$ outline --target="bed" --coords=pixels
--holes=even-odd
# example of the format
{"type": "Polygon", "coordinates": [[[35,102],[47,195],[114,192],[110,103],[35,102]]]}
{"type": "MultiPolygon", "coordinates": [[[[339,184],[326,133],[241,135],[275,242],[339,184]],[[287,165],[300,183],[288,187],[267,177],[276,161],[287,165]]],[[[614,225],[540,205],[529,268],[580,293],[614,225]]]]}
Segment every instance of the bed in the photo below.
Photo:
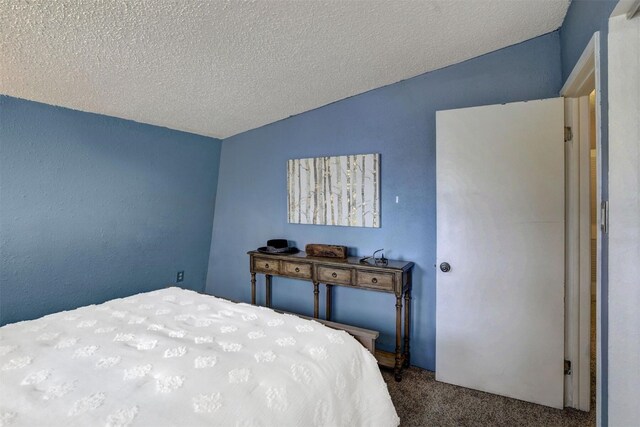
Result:
{"type": "Polygon", "coordinates": [[[179,425],[184,426],[398,426],[399,420],[374,357],[347,333],[292,315],[278,313],[267,308],[238,303],[178,288],[168,288],[47,316],[34,320],[7,325],[0,328],[0,426],[70,425],[143,426],[179,425]]]}

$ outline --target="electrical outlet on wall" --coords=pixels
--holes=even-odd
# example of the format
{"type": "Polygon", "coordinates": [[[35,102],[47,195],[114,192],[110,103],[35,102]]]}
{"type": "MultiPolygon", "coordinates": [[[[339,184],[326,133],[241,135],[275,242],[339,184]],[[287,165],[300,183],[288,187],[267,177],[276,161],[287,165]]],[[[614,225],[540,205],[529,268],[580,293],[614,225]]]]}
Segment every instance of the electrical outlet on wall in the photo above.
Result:
{"type": "Polygon", "coordinates": [[[179,271],[178,273],[177,271],[176,282],[183,282],[184,278],[184,271],[179,271]]]}

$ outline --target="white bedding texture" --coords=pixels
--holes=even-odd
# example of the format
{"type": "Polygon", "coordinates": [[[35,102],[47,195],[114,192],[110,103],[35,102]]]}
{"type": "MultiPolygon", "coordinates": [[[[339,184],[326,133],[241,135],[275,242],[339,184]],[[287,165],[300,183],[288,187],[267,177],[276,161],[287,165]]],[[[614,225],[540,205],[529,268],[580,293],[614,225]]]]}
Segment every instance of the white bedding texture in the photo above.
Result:
{"type": "Polygon", "coordinates": [[[374,357],[348,334],[305,319],[177,288],[168,288],[46,316],[40,319],[12,324],[0,328],[0,426],[219,426],[398,426],[399,420],[374,357]]]}

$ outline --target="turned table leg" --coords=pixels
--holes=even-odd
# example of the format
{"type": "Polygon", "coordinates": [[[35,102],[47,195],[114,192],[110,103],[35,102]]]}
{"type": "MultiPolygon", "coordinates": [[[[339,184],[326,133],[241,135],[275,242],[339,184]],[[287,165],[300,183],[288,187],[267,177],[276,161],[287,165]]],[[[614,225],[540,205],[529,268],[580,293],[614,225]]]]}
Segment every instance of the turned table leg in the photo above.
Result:
{"type": "Polygon", "coordinates": [[[402,294],[396,296],[396,335],[395,352],[395,356],[394,377],[397,382],[401,381],[402,356],[401,352],[402,312],[402,294]]]}
{"type": "Polygon", "coordinates": [[[267,275],[265,276],[266,282],[266,306],[270,308],[272,307],[272,275],[267,275]]]}
{"type": "Polygon", "coordinates": [[[326,287],[326,301],[325,318],[328,322],[331,320],[332,308],[332,289],[333,285],[327,284],[326,287]]]}
{"type": "Polygon", "coordinates": [[[317,282],[313,282],[314,290],[314,313],[313,317],[318,319],[319,315],[319,283],[317,282]]]}
{"type": "Polygon", "coordinates": [[[256,305],[256,273],[251,273],[251,303],[252,305],[256,305]]]}
{"type": "Polygon", "coordinates": [[[404,311],[405,309],[404,323],[404,360],[403,367],[410,367],[410,330],[411,292],[411,288],[408,288],[405,294],[404,300],[405,304],[404,311]]]}

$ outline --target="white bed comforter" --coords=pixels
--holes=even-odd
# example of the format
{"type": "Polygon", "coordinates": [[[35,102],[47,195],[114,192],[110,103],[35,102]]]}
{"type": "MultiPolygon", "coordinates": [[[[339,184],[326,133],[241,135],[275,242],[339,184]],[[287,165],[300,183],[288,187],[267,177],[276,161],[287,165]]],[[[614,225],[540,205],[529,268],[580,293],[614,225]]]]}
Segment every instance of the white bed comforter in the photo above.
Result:
{"type": "Polygon", "coordinates": [[[399,421],[374,357],[345,332],[330,329],[319,323],[245,304],[239,304],[177,288],[169,288],[51,315],[35,320],[0,327],[0,425],[31,426],[75,425],[82,426],[166,426],[397,426],[399,421]]]}

